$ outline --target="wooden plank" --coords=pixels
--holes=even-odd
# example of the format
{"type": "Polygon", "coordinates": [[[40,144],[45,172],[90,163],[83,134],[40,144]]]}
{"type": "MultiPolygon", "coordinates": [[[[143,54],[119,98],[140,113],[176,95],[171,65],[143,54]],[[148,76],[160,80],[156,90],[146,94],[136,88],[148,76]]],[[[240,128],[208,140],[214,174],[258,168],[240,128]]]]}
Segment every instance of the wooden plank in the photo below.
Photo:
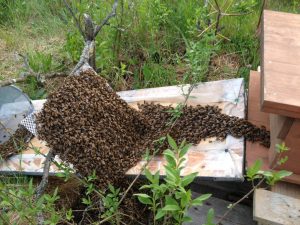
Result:
{"type": "Polygon", "coordinates": [[[250,71],[249,86],[248,98],[247,111],[247,120],[252,123],[258,126],[265,126],[267,130],[268,129],[269,129],[270,124],[269,123],[269,113],[262,112],[260,109],[260,73],[256,71],[250,71]]]}
{"type": "MultiPolygon", "coordinates": [[[[232,202],[227,201],[213,197],[211,197],[202,205],[204,206],[196,207],[191,207],[188,212],[188,215],[192,217],[193,221],[194,222],[188,223],[186,224],[191,225],[199,225],[204,224],[206,219],[207,213],[210,208],[213,208],[215,211],[215,221],[216,223],[218,218],[219,218],[227,211],[228,207],[232,202]]],[[[240,204],[239,203],[232,211],[221,223],[223,225],[255,225],[256,223],[253,219],[251,207],[240,204]]],[[[193,192],[193,197],[195,198],[199,196],[200,194],[193,192]]]]}
{"type": "Polygon", "coordinates": [[[273,113],[284,115],[297,118],[300,118],[300,65],[300,15],[265,10],[263,18],[262,35],[261,47],[262,63],[262,91],[261,102],[263,111],[273,113]]]}
{"type": "MultiPolygon", "coordinates": [[[[248,107],[248,117],[250,121],[258,126],[263,125],[269,128],[270,121],[269,117],[269,113],[265,113],[260,111],[260,104],[257,104],[258,99],[260,99],[260,95],[259,88],[261,80],[259,72],[250,71],[249,84],[248,107]]],[[[261,159],[263,162],[262,170],[270,170],[269,163],[269,149],[265,148],[257,143],[246,142],[246,166],[252,165],[257,159],[261,159]]],[[[295,173],[290,176],[285,178],[284,180],[291,183],[300,184],[300,174],[295,173]]],[[[290,157],[292,158],[288,160],[294,161],[292,162],[295,163],[299,162],[299,158],[295,157],[290,157]]],[[[300,139],[299,135],[297,138],[297,133],[295,133],[293,140],[298,140],[300,139]]],[[[293,143],[288,143],[289,147],[293,143]]],[[[293,132],[296,132],[296,131],[293,127],[293,132]]],[[[300,130],[300,127],[296,128],[296,129],[300,130]]],[[[294,144],[295,147],[298,143],[294,144]]]]}
{"type": "Polygon", "coordinates": [[[278,135],[280,131],[283,126],[286,117],[284,116],[272,114],[270,114],[270,131],[271,145],[269,153],[269,163],[271,168],[276,164],[275,160],[276,160],[277,153],[276,150],[276,146],[277,144],[281,144],[283,141],[283,140],[278,138],[278,135]]]}
{"type": "Polygon", "coordinates": [[[254,194],[254,198],[253,215],[255,220],[262,224],[267,225],[300,225],[300,200],[284,195],[276,193],[262,189],[257,189],[254,194]]]}
{"type": "Polygon", "coordinates": [[[295,120],[294,118],[286,117],[282,127],[281,130],[280,130],[278,135],[277,138],[281,139],[285,139],[291,128],[295,120]]]}
{"type": "MultiPolygon", "coordinates": [[[[269,113],[261,112],[260,107],[260,73],[256,71],[250,71],[249,84],[248,103],[248,107],[247,111],[248,121],[258,126],[265,126],[268,130],[270,126],[269,113]]],[[[268,148],[264,147],[257,143],[254,143],[247,141],[246,146],[246,165],[248,166],[252,165],[257,159],[261,159],[263,162],[263,167],[262,169],[266,170],[269,168],[268,163],[268,148]]]]}
{"type": "Polygon", "coordinates": [[[281,194],[298,199],[300,199],[300,185],[284,182],[278,182],[278,183],[271,187],[271,191],[277,193],[281,194]]]}
{"type": "Polygon", "coordinates": [[[276,163],[276,156],[279,154],[275,150],[277,144],[281,144],[283,141],[290,150],[282,155],[282,157],[287,156],[289,160],[284,164],[280,166],[277,166],[277,169],[284,169],[300,175],[299,159],[300,161],[300,119],[296,119],[291,126],[285,138],[283,139],[278,138],[278,134],[280,136],[281,128],[285,123],[286,117],[272,114],[270,118],[271,128],[271,147],[269,153],[269,159],[270,167],[273,167],[276,163]]]}

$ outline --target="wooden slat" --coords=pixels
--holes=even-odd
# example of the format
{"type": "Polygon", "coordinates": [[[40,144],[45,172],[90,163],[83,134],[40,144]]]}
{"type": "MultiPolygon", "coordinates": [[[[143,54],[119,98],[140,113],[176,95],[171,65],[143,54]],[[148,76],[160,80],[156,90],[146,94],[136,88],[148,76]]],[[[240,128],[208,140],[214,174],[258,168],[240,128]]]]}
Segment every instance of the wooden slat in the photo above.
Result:
{"type": "MultiPolygon", "coordinates": [[[[232,204],[232,202],[227,201],[213,197],[211,197],[202,205],[204,206],[196,207],[191,207],[188,211],[188,215],[192,217],[193,221],[193,222],[188,223],[184,223],[184,224],[191,225],[198,225],[205,224],[208,210],[212,208],[214,209],[215,213],[215,217],[214,222],[217,222],[218,218],[219,218],[227,211],[228,207],[228,205],[232,204]]],[[[220,224],[225,225],[256,225],[256,223],[253,219],[251,207],[242,204],[238,204],[232,211],[220,224]]],[[[193,198],[199,197],[200,195],[199,193],[193,192],[193,198]]]]}
{"type": "Polygon", "coordinates": [[[278,182],[273,186],[271,187],[271,191],[274,192],[281,194],[298,199],[300,199],[300,185],[284,182],[278,182]]]}
{"type": "Polygon", "coordinates": [[[265,10],[263,18],[262,45],[261,51],[262,59],[262,97],[261,102],[263,111],[273,113],[284,115],[296,118],[300,118],[300,38],[300,15],[271,11],[265,10]]]}
{"type": "Polygon", "coordinates": [[[282,127],[279,132],[277,136],[277,138],[281,139],[285,139],[291,128],[295,120],[294,118],[286,117],[282,127]]]}
{"type": "Polygon", "coordinates": [[[287,117],[271,114],[270,120],[271,128],[271,147],[269,153],[269,157],[270,167],[274,166],[276,162],[276,160],[277,152],[275,151],[276,145],[281,143],[284,142],[285,144],[289,149],[289,151],[283,154],[282,157],[284,156],[288,156],[288,161],[284,164],[281,166],[277,166],[278,169],[283,169],[288,170],[294,172],[292,173],[300,174],[300,168],[299,164],[300,156],[300,119],[296,119],[292,124],[285,138],[283,139],[278,138],[278,135],[280,135],[282,125],[283,127],[284,125],[287,117]]]}
{"type": "MultiPolygon", "coordinates": [[[[268,130],[270,125],[269,118],[269,113],[261,112],[260,107],[260,73],[256,71],[250,71],[249,85],[248,102],[248,121],[258,126],[265,126],[268,130]]],[[[263,167],[262,169],[266,170],[269,168],[268,163],[268,149],[257,143],[254,143],[247,141],[246,146],[246,165],[248,166],[252,165],[257,159],[261,159],[263,162],[263,167]]]]}
{"type": "Polygon", "coordinates": [[[253,216],[255,220],[264,225],[300,225],[300,200],[284,195],[262,189],[257,189],[255,192],[254,197],[253,216]]]}
{"type": "Polygon", "coordinates": [[[271,145],[269,153],[269,161],[270,167],[272,167],[274,166],[276,162],[275,162],[277,154],[276,150],[276,146],[277,144],[281,144],[283,141],[283,140],[278,138],[278,135],[285,121],[286,116],[282,116],[274,114],[270,114],[270,131],[271,145]]]}
{"type": "MultiPolygon", "coordinates": [[[[261,80],[259,72],[250,71],[249,85],[248,106],[248,120],[258,126],[264,125],[269,128],[270,121],[269,117],[269,113],[265,113],[260,111],[260,104],[256,103],[260,100],[260,94],[259,89],[261,80]]],[[[254,161],[260,158],[263,162],[262,170],[270,170],[269,163],[269,158],[268,154],[270,150],[256,143],[246,142],[246,166],[253,165],[254,161]]],[[[292,136],[287,135],[288,139],[286,140],[289,147],[293,145],[297,147],[297,145],[297,143],[292,143],[289,139],[296,140],[300,140],[299,133],[297,138],[297,130],[300,131],[300,126],[296,124],[296,130],[291,127],[293,129],[292,136]]],[[[300,174],[295,173],[290,176],[283,179],[288,182],[293,183],[300,184],[300,174]]],[[[297,159],[297,157],[290,156],[288,162],[297,165],[299,162],[299,155],[297,159]]],[[[292,153],[297,148],[292,147],[290,151],[292,153]]],[[[300,147],[300,144],[298,144],[298,147],[300,147]]]]}

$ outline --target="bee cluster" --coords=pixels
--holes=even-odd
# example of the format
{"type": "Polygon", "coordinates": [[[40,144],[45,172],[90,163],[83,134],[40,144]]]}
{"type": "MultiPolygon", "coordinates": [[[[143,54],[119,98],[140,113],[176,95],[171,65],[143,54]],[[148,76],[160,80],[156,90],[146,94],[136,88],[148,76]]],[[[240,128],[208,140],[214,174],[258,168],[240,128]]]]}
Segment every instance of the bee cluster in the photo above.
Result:
{"type": "Polygon", "coordinates": [[[140,113],[131,107],[114,92],[110,88],[107,84],[106,80],[93,74],[93,72],[86,72],[78,76],[72,76],[67,78],[62,86],[55,92],[49,95],[48,99],[44,106],[42,111],[37,115],[37,129],[39,138],[46,141],[48,146],[53,149],[54,153],[60,156],[61,159],[74,165],[78,172],[85,176],[90,174],[95,170],[100,184],[105,185],[118,181],[125,172],[136,163],[140,157],[140,153],[133,150],[135,145],[143,136],[148,125],[146,121],[140,113]]]}
{"type": "Polygon", "coordinates": [[[21,151],[24,150],[27,145],[26,143],[27,139],[31,137],[32,136],[30,132],[24,127],[23,126],[19,126],[19,127],[11,137],[4,143],[1,143],[0,141],[0,161],[8,159],[11,155],[17,154],[21,151]]]}
{"type": "Polygon", "coordinates": [[[247,141],[258,142],[264,146],[270,148],[270,132],[264,127],[260,128],[243,119],[234,116],[230,116],[222,113],[220,108],[216,106],[212,106],[208,105],[204,106],[199,105],[195,106],[187,106],[183,107],[181,116],[176,121],[176,126],[166,126],[172,117],[172,106],[164,106],[157,104],[149,103],[145,103],[139,106],[140,111],[146,119],[147,117],[150,125],[151,124],[153,130],[157,133],[163,133],[167,128],[169,134],[179,142],[179,143],[185,139],[188,143],[197,144],[202,140],[208,138],[215,137],[219,140],[224,140],[229,134],[237,138],[244,137],[247,141]]]}
{"type": "Polygon", "coordinates": [[[235,137],[244,137],[251,141],[257,141],[264,145],[269,147],[269,132],[264,128],[259,128],[242,119],[222,114],[220,109],[215,106],[187,106],[183,107],[182,115],[176,120],[176,125],[172,126],[169,122],[172,118],[172,107],[149,103],[139,104],[139,111],[132,108],[107,86],[106,80],[90,72],[86,72],[78,76],[72,76],[67,78],[61,88],[49,95],[48,100],[45,104],[43,109],[37,117],[37,127],[39,138],[45,140],[50,148],[63,160],[73,164],[78,171],[85,176],[95,170],[98,178],[99,184],[105,186],[109,183],[118,184],[123,180],[125,172],[140,160],[146,149],[160,148],[161,151],[167,147],[166,143],[157,145],[157,140],[168,133],[180,143],[184,138],[190,143],[196,144],[205,138],[214,137],[218,139],[223,139],[229,134],[235,137]]]}

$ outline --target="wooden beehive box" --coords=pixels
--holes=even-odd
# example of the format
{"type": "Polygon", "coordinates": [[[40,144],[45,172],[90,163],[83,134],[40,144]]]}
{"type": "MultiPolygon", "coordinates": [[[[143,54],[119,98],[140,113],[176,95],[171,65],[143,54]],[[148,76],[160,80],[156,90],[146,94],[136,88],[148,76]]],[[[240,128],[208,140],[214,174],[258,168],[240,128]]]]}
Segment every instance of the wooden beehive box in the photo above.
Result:
{"type": "Polygon", "coordinates": [[[289,158],[286,164],[279,169],[286,169],[300,175],[300,168],[299,164],[300,156],[300,15],[265,10],[263,18],[261,49],[262,63],[261,90],[261,111],[270,113],[271,147],[269,153],[269,163],[271,168],[276,164],[276,145],[285,142],[286,146],[291,150],[286,154],[289,158]]]}

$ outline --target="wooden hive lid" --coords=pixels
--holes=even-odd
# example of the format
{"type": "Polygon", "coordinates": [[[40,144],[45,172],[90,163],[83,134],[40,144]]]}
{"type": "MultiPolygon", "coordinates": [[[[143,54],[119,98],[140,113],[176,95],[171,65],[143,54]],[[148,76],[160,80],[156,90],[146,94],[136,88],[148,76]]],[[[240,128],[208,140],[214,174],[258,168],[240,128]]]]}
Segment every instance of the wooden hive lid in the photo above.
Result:
{"type": "Polygon", "coordinates": [[[300,118],[300,15],[266,10],[265,9],[262,24],[261,56],[262,58],[262,82],[261,105],[263,111],[287,116],[296,118],[300,118]]]}

